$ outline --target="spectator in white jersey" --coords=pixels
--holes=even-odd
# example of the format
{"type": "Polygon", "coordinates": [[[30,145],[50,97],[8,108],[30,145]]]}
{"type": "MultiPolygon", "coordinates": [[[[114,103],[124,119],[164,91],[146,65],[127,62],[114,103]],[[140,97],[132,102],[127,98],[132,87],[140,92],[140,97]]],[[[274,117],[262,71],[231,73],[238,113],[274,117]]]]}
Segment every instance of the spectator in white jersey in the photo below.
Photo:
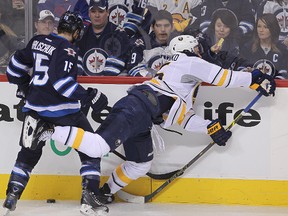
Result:
{"type": "Polygon", "coordinates": [[[59,143],[75,148],[79,151],[84,152],[92,157],[101,157],[123,144],[124,149],[127,160],[122,163],[113,171],[104,187],[107,197],[112,195],[136,179],[145,175],[150,169],[153,157],[153,145],[150,131],[154,123],[159,124],[165,128],[177,123],[187,131],[208,134],[214,142],[220,146],[225,146],[233,132],[224,129],[221,123],[221,119],[205,119],[195,113],[194,106],[194,100],[200,84],[204,82],[226,88],[240,87],[249,88],[249,87],[266,96],[274,95],[276,85],[274,79],[267,75],[256,69],[251,73],[224,69],[219,66],[209,63],[202,59],[199,51],[198,42],[193,36],[187,35],[182,35],[172,39],[169,45],[170,51],[173,55],[170,62],[164,66],[158,72],[155,78],[140,84],[132,86],[128,91],[128,95],[116,102],[110,113],[95,133],[85,132],[79,128],[71,127],[51,127],[47,124],[42,128],[36,129],[36,135],[33,142],[37,142],[51,138],[59,143]],[[82,134],[82,139],[75,144],[75,138],[79,137],[78,134],[82,134]]]}

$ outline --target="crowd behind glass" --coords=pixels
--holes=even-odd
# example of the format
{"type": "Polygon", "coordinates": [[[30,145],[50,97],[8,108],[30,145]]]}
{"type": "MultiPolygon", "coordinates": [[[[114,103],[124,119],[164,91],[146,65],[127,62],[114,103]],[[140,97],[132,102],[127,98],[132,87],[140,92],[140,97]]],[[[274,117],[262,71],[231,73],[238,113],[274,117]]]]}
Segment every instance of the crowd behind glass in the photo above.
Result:
{"type": "Polygon", "coordinates": [[[79,75],[90,76],[141,76],[150,77],[154,75],[160,67],[168,61],[171,55],[166,47],[172,38],[181,34],[190,34],[196,37],[200,41],[203,51],[214,59],[214,63],[234,70],[252,71],[256,67],[264,72],[272,75],[277,79],[287,79],[288,62],[286,59],[288,55],[288,0],[192,0],[107,0],[99,0],[101,7],[95,8],[89,7],[90,0],[33,0],[32,3],[26,0],[0,0],[0,73],[4,74],[11,55],[18,49],[24,48],[27,43],[27,24],[33,32],[31,36],[38,34],[44,34],[57,33],[57,22],[60,16],[67,10],[80,12],[84,20],[85,28],[83,39],[76,43],[79,54],[79,75]],[[32,15],[33,22],[29,22],[28,14],[32,15]],[[141,12],[141,7],[146,9],[141,12]]]}

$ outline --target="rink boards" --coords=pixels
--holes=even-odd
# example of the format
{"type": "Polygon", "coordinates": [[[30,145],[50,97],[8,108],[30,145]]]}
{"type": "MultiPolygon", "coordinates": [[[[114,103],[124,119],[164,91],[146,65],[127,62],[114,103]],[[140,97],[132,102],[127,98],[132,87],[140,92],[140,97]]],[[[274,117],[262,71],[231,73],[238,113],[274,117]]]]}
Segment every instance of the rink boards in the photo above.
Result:
{"type": "MultiPolygon", "coordinates": [[[[232,129],[233,135],[225,147],[214,146],[185,172],[183,176],[174,182],[152,201],[157,202],[215,203],[222,204],[273,205],[288,205],[288,171],[287,167],[288,161],[288,130],[286,124],[288,120],[288,102],[287,97],[288,91],[286,82],[278,82],[279,87],[274,98],[262,98],[258,102],[241,122],[232,129]]],[[[57,143],[47,142],[43,152],[43,156],[31,175],[31,179],[23,195],[22,199],[45,199],[49,198],[62,199],[79,199],[81,190],[79,172],[80,164],[79,159],[75,151],[61,148],[57,143]]],[[[15,96],[16,87],[7,83],[5,78],[0,77],[0,87],[1,91],[0,98],[0,129],[1,133],[0,172],[0,199],[4,198],[7,182],[18,152],[20,148],[18,144],[21,128],[21,114],[17,109],[18,100],[15,96]]],[[[161,152],[158,147],[155,151],[155,158],[151,172],[162,173],[181,168],[203,149],[212,140],[207,135],[191,133],[184,131],[179,127],[175,126],[171,128],[183,134],[168,132],[157,127],[165,142],[165,151],[161,152]]],[[[195,105],[197,113],[206,118],[215,118],[219,117],[229,124],[232,120],[257,94],[252,90],[240,88],[230,89],[208,86],[201,86],[195,105]]],[[[126,94],[126,90],[134,83],[143,81],[142,79],[112,78],[80,78],[85,87],[97,87],[108,96],[110,107],[120,98],[126,94]]],[[[147,176],[136,181],[126,189],[129,193],[145,195],[156,189],[163,181],[150,180],[147,176]]],[[[122,160],[112,153],[102,159],[102,174],[105,179],[122,160]]],[[[99,126],[99,122],[104,118],[108,111],[104,111],[101,116],[93,116],[89,113],[89,119],[95,129],[99,126]]],[[[117,151],[122,152],[121,148],[117,151]]]]}

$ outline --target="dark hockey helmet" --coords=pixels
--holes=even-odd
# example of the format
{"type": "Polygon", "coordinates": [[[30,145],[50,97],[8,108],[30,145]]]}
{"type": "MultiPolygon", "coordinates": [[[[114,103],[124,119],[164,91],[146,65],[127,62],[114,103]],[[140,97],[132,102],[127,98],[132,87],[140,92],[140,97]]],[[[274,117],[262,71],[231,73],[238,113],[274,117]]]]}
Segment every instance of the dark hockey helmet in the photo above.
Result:
{"type": "Polygon", "coordinates": [[[73,34],[77,31],[79,32],[77,38],[75,38],[75,40],[79,40],[82,38],[84,31],[84,27],[83,20],[80,14],[76,12],[66,11],[60,18],[58,26],[58,33],[65,32],[73,34]]]}

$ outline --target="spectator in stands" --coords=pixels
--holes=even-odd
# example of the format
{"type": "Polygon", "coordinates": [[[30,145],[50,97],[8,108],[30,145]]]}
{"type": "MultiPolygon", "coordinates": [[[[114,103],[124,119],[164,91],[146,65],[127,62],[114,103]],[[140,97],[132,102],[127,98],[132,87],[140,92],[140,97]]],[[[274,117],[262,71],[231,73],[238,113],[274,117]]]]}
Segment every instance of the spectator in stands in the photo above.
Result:
{"type": "MultiPolygon", "coordinates": [[[[124,19],[126,15],[129,11],[132,11],[133,0],[109,0],[109,21],[116,25],[116,26],[124,24],[123,23],[124,19]]],[[[74,8],[74,11],[80,12],[83,18],[86,22],[85,24],[86,24],[90,22],[89,14],[88,16],[89,6],[89,0],[78,0],[74,8]]]]}
{"type": "Polygon", "coordinates": [[[36,30],[35,35],[43,34],[44,35],[48,35],[54,31],[55,25],[55,17],[53,13],[51,11],[47,10],[44,10],[40,11],[39,15],[36,21],[34,22],[36,30]]]}
{"type": "Polygon", "coordinates": [[[0,3],[1,23],[5,24],[6,25],[17,35],[18,45],[19,48],[23,48],[25,43],[24,38],[25,40],[25,15],[24,4],[24,0],[1,0],[0,3]]]}
{"type": "Polygon", "coordinates": [[[39,0],[37,6],[37,11],[38,15],[42,10],[49,10],[53,13],[55,17],[56,25],[57,27],[59,19],[64,12],[69,11],[67,10],[73,11],[75,5],[77,1],[78,0],[39,0]]]}
{"type": "Polygon", "coordinates": [[[256,23],[257,27],[253,39],[242,48],[241,49],[241,56],[248,59],[244,62],[242,68],[247,67],[243,70],[251,71],[256,68],[278,79],[287,79],[287,58],[288,54],[286,49],[284,45],[279,42],[280,26],[279,28],[278,22],[274,14],[264,14],[258,18],[256,23]]]}
{"type": "Polygon", "coordinates": [[[169,60],[171,55],[167,47],[171,39],[171,34],[173,30],[173,19],[171,13],[167,11],[163,10],[159,10],[157,14],[154,14],[154,20],[151,26],[152,31],[149,35],[149,40],[145,40],[145,50],[141,49],[143,46],[133,50],[130,61],[128,65],[135,64],[135,61],[140,60],[142,61],[130,70],[127,72],[131,76],[141,76],[148,77],[146,76],[152,77],[161,67],[164,64],[169,60]]]}
{"type": "Polygon", "coordinates": [[[148,0],[148,4],[149,6],[157,8],[159,10],[166,10],[172,14],[174,27],[176,31],[181,32],[183,32],[186,27],[193,24],[196,19],[195,14],[191,14],[191,10],[197,6],[203,1],[201,0],[183,0],[179,1],[163,0],[148,0]]]}
{"type": "Polygon", "coordinates": [[[16,50],[17,48],[17,35],[6,25],[2,23],[1,24],[1,19],[0,21],[0,74],[3,73],[5,73],[7,65],[8,65],[10,57],[16,50]]]}
{"type": "Polygon", "coordinates": [[[276,0],[274,1],[267,1],[265,5],[264,4],[263,14],[267,13],[271,13],[275,15],[278,21],[279,26],[281,31],[280,32],[279,39],[288,49],[288,0],[276,0]]]}
{"type": "Polygon", "coordinates": [[[191,10],[192,14],[197,17],[197,26],[199,26],[200,30],[205,33],[207,31],[208,27],[211,22],[212,15],[214,11],[220,8],[226,8],[232,11],[236,16],[239,22],[239,30],[241,34],[241,43],[243,43],[250,38],[254,28],[255,22],[255,12],[252,4],[250,0],[240,0],[242,1],[236,0],[207,0],[201,2],[203,3],[191,10]]]}
{"type": "Polygon", "coordinates": [[[217,55],[215,56],[217,64],[225,68],[229,68],[233,69],[233,65],[234,60],[239,54],[239,43],[238,45],[239,37],[238,24],[238,20],[235,14],[230,10],[226,8],[220,8],[213,13],[211,22],[207,29],[206,33],[208,37],[208,45],[211,46],[218,43],[221,39],[223,42],[219,50],[216,50],[217,55]]]}
{"type": "Polygon", "coordinates": [[[116,30],[116,26],[108,21],[109,15],[108,5],[108,1],[104,0],[94,1],[96,0],[91,0],[89,7],[89,16],[91,23],[85,30],[84,34],[82,38],[77,44],[79,48],[79,55],[82,59],[83,70],[81,74],[81,69],[79,74],[94,76],[95,75],[106,75],[117,76],[124,69],[127,58],[129,39],[125,31],[116,30]]]}

